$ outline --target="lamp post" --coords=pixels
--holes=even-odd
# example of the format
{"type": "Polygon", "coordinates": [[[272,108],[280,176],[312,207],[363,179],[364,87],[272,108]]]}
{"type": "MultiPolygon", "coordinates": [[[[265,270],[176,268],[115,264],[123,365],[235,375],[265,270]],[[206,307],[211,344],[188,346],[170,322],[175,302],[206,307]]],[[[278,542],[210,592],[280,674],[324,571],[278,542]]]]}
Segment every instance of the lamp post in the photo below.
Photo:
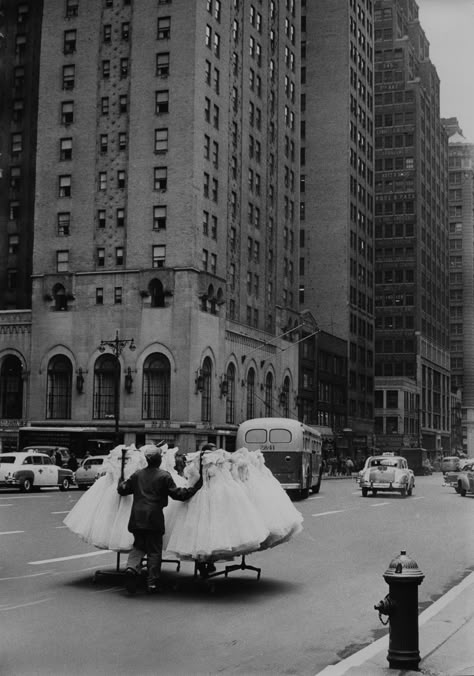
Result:
{"type": "Polygon", "coordinates": [[[119,404],[120,382],[120,365],[119,358],[124,348],[128,346],[131,351],[135,351],[136,347],[134,343],[134,339],[120,339],[118,329],[116,329],[116,334],[114,340],[101,340],[98,350],[102,353],[107,349],[111,350],[115,358],[114,379],[114,410],[115,432],[115,443],[118,445],[120,441],[119,430],[119,404]]]}

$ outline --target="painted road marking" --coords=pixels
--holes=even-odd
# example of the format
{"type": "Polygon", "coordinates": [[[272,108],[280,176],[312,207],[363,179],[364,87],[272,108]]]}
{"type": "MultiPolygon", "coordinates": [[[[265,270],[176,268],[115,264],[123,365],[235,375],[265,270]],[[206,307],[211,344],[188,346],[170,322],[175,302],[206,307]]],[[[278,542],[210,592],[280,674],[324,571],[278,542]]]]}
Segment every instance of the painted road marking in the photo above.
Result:
{"type": "Polygon", "coordinates": [[[67,528],[67,526],[63,525],[61,526],[57,526],[54,528],[59,529],[67,528]]]}
{"type": "Polygon", "coordinates": [[[48,598],[42,599],[37,601],[21,604],[14,606],[12,606],[0,608],[0,612],[8,611],[31,606],[35,605],[51,600],[52,596],[48,598]]]}
{"type": "Polygon", "coordinates": [[[324,499],[325,496],[314,496],[307,499],[309,501],[311,500],[324,499]]]}
{"type": "Polygon", "coordinates": [[[112,552],[108,550],[97,551],[88,553],[69,556],[37,561],[29,562],[28,561],[29,565],[40,565],[48,563],[52,563],[70,560],[74,560],[80,558],[84,558],[88,557],[101,555],[106,554],[111,554],[112,552]]]}
{"type": "Polygon", "coordinates": [[[8,504],[0,504],[0,507],[9,507],[14,505],[10,504],[6,503],[8,504]]]}
{"type": "Polygon", "coordinates": [[[348,510],[332,510],[334,511],[330,511],[319,513],[313,514],[311,515],[315,517],[320,516],[341,513],[342,513],[348,510]]]}
{"type": "Polygon", "coordinates": [[[15,499],[13,500],[20,499],[44,499],[48,497],[47,495],[21,495],[13,496],[15,495],[11,495],[7,496],[0,496],[0,500],[6,499],[8,500],[15,499]]]}
{"type": "Polygon", "coordinates": [[[384,506],[390,504],[389,502],[385,502],[381,503],[377,503],[368,505],[371,507],[375,507],[384,506]]]}
{"type": "Polygon", "coordinates": [[[67,511],[54,511],[50,513],[52,514],[68,514],[69,512],[69,510],[65,510],[67,511]]]}
{"type": "Polygon", "coordinates": [[[18,576],[0,578],[0,581],[4,581],[15,580],[19,579],[30,578],[47,575],[52,573],[54,571],[43,571],[43,572],[18,576]]]}
{"type": "Polygon", "coordinates": [[[0,535],[17,534],[23,533],[26,531],[18,530],[16,531],[12,531],[0,532],[0,535]]]}

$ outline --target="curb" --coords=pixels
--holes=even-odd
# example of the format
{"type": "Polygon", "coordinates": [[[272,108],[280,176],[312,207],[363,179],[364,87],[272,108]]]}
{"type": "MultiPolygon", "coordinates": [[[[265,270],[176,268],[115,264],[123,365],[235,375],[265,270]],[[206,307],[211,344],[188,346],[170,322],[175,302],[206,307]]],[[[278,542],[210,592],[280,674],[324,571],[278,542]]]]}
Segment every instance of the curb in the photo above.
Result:
{"type": "MultiPolygon", "coordinates": [[[[335,664],[329,665],[321,671],[317,672],[316,676],[341,676],[347,673],[350,669],[360,667],[366,662],[372,659],[382,651],[388,649],[389,634],[387,634],[367,646],[359,651],[335,664]]],[[[469,587],[474,584],[474,571],[463,579],[459,584],[452,588],[445,594],[433,603],[419,615],[419,627],[422,627],[442,611],[454,600],[469,587]]],[[[450,628],[448,627],[442,632],[437,633],[435,645],[428,652],[428,656],[431,654],[451,636],[445,632],[450,628]]],[[[380,667],[372,663],[371,668],[368,668],[365,673],[386,673],[388,668],[380,667]]],[[[421,662],[426,658],[422,657],[421,662]]],[[[354,672],[362,674],[364,672],[354,672]]]]}

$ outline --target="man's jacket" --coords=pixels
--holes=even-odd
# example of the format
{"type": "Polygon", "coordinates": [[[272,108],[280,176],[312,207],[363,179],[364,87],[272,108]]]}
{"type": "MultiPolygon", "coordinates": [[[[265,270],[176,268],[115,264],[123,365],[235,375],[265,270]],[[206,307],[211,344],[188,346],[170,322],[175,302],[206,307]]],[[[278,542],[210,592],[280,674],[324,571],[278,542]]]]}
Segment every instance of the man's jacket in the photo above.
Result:
{"type": "Polygon", "coordinates": [[[133,494],[134,498],[128,526],[128,531],[133,532],[139,530],[151,530],[163,534],[165,529],[163,509],[168,503],[168,497],[181,501],[185,501],[192,497],[199,489],[200,483],[190,488],[178,488],[169,473],[161,468],[147,467],[136,472],[127,480],[119,484],[117,489],[120,495],[133,494]]]}

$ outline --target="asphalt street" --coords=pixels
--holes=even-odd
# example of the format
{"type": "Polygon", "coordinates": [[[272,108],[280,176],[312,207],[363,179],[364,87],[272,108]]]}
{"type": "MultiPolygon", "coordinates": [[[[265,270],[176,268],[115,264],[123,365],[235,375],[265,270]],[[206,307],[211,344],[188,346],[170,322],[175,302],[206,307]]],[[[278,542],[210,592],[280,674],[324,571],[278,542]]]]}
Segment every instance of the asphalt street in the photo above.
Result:
{"type": "Polygon", "coordinates": [[[305,517],[303,532],[285,545],[247,557],[247,564],[262,567],[260,581],[253,570],[238,570],[216,578],[214,590],[193,577],[193,564],[185,562],[178,573],[172,564],[164,564],[164,578],[169,587],[160,597],[127,596],[120,578],[101,576],[94,582],[95,572],[115,568],[116,554],[95,550],[68,531],[61,522],[82,493],[74,489],[66,493],[45,489],[32,495],[0,490],[0,571],[2,628],[0,642],[0,675],[5,676],[107,676],[113,674],[196,676],[207,674],[285,674],[312,675],[363,647],[387,632],[373,607],[389,590],[382,576],[391,560],[403,549],[416,560],[426,577],[419,589],[420,611],[428,606],[473,569],[474,547],[472,532],[474,497],[461,498],[450,489],[443,488],[440,473],[429,477],[418,477],[413,498],[390,494],[362,498],[354,480],[324,481],[320,494],[295,503],[305,517]]]}

